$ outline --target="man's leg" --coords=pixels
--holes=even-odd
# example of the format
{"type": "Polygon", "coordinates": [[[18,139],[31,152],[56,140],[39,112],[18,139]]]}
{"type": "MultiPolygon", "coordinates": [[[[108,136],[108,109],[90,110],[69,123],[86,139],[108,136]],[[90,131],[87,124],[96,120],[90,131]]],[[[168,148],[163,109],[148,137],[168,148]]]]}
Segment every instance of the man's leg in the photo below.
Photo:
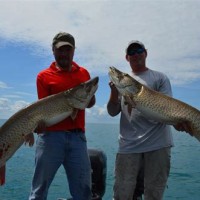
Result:
{"type": "Polygon", "coordinates": [[[132,200],[133,198],[133,194],[135,189],[138,172],[141,164],[142,154],[117,154],[116,158],[115,167],[115,178],[114,189],[113,187],[114,193],[113,200],[132,200]]]}
{"type": "Polygon", "coordinates": [[[35,170],[32,182],[31,194],[30,195],[29,200],[46,200],[49,187],[55,175],[63,160],[64,155],[62,149],[64,144],[63,141],[62,136],[60,137],[59,133],[46,133],[48,134],[43,134],[39,135],[36,143],[35,164],[35,170]]]}
{"type": "Polygon", "coordinates": [[[138,173],[136,185],[133,197],[133,200],[142,200],[142,196],[144,193],[144,163],[143,160],[140,168],[140,169],[138,173]]]}
{"type": "Polygon", "coordinates": [[[73,200],[91,200],[91,166],[87,149],[87,144],[86,140],[85,135],[84,133],[70,133],[69,135],[68,133],[69,141],[68,152],[65,158],[64,165],[67,175],[69,184],[70,192],[72,196],[73,200]]]}
{"type": "Polygon", "coordinates": [[[145,165],[144,175],[145,179],[144,180],[145,187],[144,196],[145,200],[161,200],[163,196],[169,174],[170,168],[170,166],[171,148],[164,148],[162,149],[145,153],[144,156],[144,167],[145,165]]]}

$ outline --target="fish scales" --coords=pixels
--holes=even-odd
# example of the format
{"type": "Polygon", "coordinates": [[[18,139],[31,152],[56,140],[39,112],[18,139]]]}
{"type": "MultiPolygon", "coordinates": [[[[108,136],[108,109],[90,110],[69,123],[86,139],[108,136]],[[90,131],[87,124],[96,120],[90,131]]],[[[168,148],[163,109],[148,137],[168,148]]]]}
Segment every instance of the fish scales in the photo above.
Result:
{"type": "Polygon", "coordinates": [[[127,103],[131,105],[139,111],[146,117],[152,120],[156,120],[156,121],[165,123],[170,125],[174,125],[181,122],[189,122],[191,126],[192,130],[192,134],[200,141],[200,111],[192,106],[177,99],[168,96],[153,90],[142,84],[129,75],[120,71],[114,67],[110,67],[109,74],[111,80],[115,85],[118,90],[125,99],[127,103]]]}
{"type": "Polygon", "coordinates": [[[175,124],[179,122],[195,118],[200,114],[199,110],[198,110],[191,106],[180,101],[170,97],[157,92],[150,89],[144,86],[142,86],[142,90],[139,94],[134,96],[133,100],[137,105],[137,107],[145,107],[155,113],[160,113],[160,117],[162,115],[166,122],[168,121],[173,124],[175,124]]]}
{"type": "Polygon", "coordinates": [[[49,126],[57,123],[70,116],[79,109],[85,109],[89,103],[92,97],[96,91],[98,86],[98,77],[96,77],[87,82],[83,83],[76,87],[60,93],[46,97],[24,108],[17,112],[6,121],[0,129],[0,167],[4,166],[6,161],[10,158],[23,143],[24,141],[24,136],[25,136],[33,132],[41,121],[47,123],[49,126]]]}
{"type": "Polygon", "coordinates": [[[1,157],[2,161],[4,160],[4,162],[12,155],[12,151],[14,151],[22,144],[24,140],[24,136],[30,133],[34,132],[35,129],[41,120],[46,121],[47,121],[52,118],[52,115],[58,115],[64,112],[69,112],[73,110],[73,108],[69,106],[68,105],[66,100],[65,102],[65,97],[64,93],[54,96],[50,97],[52,98],[48,98],[43,101],[38,101],[37,103],[33,104],[28,107],[21,110],[12,116],[12,118],[5,123],[1,128],[0,131],[1,145],[0,149],[7,152],[6,153],[4,157],[1,157]],[[55,106],[55,105],[59,105],[60,106],[55,106]]]}

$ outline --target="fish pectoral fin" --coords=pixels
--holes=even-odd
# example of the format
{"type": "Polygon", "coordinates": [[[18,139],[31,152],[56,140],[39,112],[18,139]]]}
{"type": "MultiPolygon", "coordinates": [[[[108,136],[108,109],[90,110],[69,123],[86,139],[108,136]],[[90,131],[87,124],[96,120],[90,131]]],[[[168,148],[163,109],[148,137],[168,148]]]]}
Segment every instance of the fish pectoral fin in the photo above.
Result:
{"type": "Polygon", "coordinates": [[[46,122],[43,120],[41,120],[39,121],[37,126],[33,132],[37,132],[35,133],[40,132],[42,132],[46,129],[47,125],[46,127],[46,122]]]}
{"type": "Polygon", "coordinates": [[[132,108],[133,107],[129,104],[128,103],[127,108],[128,112],[131,117],[132,108]]]}
{"type": "Polygon", "coordinates": [[[125,102],[125,104],[128,104],[134,108],[136,107],[136,104],[129,95],[125,95],[127,96],[124,96],[125,102]]]}
{"type": "Polygon", "coordinates": [[[179,131],[183,131],[191,135],[192,136],[196,135],[195,134],[192,126],[190,121],[183,120],[185,121],[182,121],[178,123],[175,125],[174,126],[175,129],[179,131]]]}
{"type": "Polygon", "coordinates": [[[74,109],[71,115],[70,116],[72,119],[73,121],[76,117],[78,112],[78,109],[74,109]]]}
{"type": "Polygon", "coordinates": [[[31,133],[25,136],[24,137],[24,144],[30,146],[28,147],[32,147],[34,144],[34,135],[35,134],[31,133]]]}
{"type": "Polygon", "coordinates": [[[6,170],[5,165],[1,167],[0,170],[0,186],[4,185],[5,183],[5,176],[6,170]]]}

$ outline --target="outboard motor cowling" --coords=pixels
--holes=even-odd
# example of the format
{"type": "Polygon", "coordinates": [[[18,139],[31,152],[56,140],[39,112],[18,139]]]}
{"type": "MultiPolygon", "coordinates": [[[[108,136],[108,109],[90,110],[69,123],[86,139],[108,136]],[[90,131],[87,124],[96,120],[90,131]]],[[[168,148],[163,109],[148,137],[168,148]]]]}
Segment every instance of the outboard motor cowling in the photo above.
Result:
{"type": "Polygon", "coordinates": [[[107,160],[106,156],[103,151],[95,149],[88,149],[88,152],[90,159],[92,171],[92,200],[102,200],[102,198],[105,192],[106,188],[106,178],[107,166],[106,162],[107,160]]]}

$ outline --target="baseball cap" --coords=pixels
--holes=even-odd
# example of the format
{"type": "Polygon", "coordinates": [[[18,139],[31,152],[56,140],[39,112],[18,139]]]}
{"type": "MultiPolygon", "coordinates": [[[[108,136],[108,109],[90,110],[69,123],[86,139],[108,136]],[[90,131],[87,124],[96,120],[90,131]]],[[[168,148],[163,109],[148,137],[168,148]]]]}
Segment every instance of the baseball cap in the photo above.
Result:
{"type": "Polygon", "coordinates": [[[133,40],[129,42],[127,48],[126,49],[126,53],[127,53],[129,48],[135,44],[140,46],[145,49],[145,47],[143,43],[137,40],[133,40]]]}
{"type": "Polygon", "coordinates": [[[62,47],[60,46],[68,45],[74,48],[75,46],[75,41],[74,37],[70,34],[65,32],[59,32],[58,35],[57,33],[53,39],[52,46],[58,48],[62,47]]]}

